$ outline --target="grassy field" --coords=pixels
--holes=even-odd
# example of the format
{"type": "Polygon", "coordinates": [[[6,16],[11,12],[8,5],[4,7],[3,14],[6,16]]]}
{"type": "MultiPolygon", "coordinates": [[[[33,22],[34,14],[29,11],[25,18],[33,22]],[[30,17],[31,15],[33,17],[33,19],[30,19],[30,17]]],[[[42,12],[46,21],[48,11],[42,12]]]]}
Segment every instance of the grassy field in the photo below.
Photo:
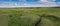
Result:
{"type": "Polygon", "coordinates": [[[0,9],[0,26],[60,26],[60,9],[57,8],[40,8],[38,9],[38,8],[35,8],[35,9],[13,9],[12,7],[11,9],[0,9]],[[38,21],[40,21],[38,22],[38,21]],[[38,24],[37,24],[38,23],[38,24]]]}

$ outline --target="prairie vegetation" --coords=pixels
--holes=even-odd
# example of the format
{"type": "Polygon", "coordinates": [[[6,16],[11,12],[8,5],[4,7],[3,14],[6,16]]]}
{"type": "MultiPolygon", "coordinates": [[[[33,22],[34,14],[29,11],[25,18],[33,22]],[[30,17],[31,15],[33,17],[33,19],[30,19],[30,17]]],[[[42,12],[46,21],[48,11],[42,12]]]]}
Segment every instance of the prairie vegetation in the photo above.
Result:
{"type": "Polygon", "coordinates": [[[10,9],[6,8],[8,9],[0,9],[0,26],[60,26],[60,8],[30,8],[32,9],[28,8],[24,9],[25,8],[19,9],[21,8],[14,8],[16,9],[10,8],[12,9],[8,8],[10,9]]]}

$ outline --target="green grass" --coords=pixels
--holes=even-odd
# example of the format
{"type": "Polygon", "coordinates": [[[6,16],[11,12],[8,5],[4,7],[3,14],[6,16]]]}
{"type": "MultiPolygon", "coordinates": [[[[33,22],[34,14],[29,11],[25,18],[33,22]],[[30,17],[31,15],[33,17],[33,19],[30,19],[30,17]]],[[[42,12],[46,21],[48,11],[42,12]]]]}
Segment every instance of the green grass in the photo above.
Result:
{"type": "MultiPolygon", "coordinates": [[[[40,18],[38,15],[48,14],[48,15],[54,15],[54,16],[57,16],[57,18],[60,18],[60,9],[54,9],[54,8],[52,9],[52,8],[51,9],[45,8],[45,9],[2,9],[0,10],[0,26],[35,26],[36,23],[40,18]],[[4,22],[4,23],[3,23],[4,22]],[[3,23],[3,24],[2,23],[3,23]]],[[[44,16],[41,18],[42,21],[41,21],[41,23],[37,25],[40,26],[41,25],[41,26],[60,26],[60,20],[56,19],[53,18],[53,17],[44,17],[44,16]]]]}

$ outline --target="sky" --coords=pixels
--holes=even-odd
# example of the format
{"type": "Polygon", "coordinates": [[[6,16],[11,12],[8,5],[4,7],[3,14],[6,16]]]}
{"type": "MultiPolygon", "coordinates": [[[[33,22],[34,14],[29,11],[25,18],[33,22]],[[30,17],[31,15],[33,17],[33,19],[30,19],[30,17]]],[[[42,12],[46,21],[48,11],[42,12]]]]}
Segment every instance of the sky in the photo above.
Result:
{"type": "MultiPolygon", "coordinates": [[[[13,2],[18,2],[22,0],[0,0],[0,2],[10,2],[8,1],[13,2]]],[[[26,0],[26,2],[36,2],[40,0],[38,0],[26,0]]],[[[60,0],[55,0],[56,2],[60,2],[60,0]]],[[[53,0],[49,0],[47,1],[51,1],[53,0]]]]}
{"type": "Polygon", "coordinates": [[[19,0],[0,0],[0,2],[19,2],[19,0]]]}
{"type": "MultiPolygon", "coordinates": [[[[20,7],[18,6],[23,7],[45,7],[56,6],[60,6],[60,3],[56,3],[56,2],[60,2],[60,0],[55,0],[55,2],[46,2],[43,0],[41,1],[44,1],[40,3],[40,0],[25,0],[25,2],[19,2],[22,0],[0,0],[0,7],[5,7],[9,6],[9,7],[13,6],[12,7],[16,6],[14,7],[20,7]],[[14,4],[14,2],[15,2],[15,3],[14,4]],[[18,3],[17,4],[17,2],[18,2],[18,3]]],[[[49,0],[51,1],[53,0],[49,0]]]]}
{"type": "Polygon", "coordinates": [[[55,2],[60,2],[60,0],[56,0],[55,2]]]}

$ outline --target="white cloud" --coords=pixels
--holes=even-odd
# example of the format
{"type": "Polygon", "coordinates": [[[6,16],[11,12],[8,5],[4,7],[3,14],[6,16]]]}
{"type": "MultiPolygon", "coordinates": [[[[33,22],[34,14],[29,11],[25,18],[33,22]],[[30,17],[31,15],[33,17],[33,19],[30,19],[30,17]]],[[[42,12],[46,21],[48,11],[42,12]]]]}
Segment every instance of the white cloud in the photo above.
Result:
{"type": "Polygon", "coordinates": [[[46,0],[39,0],[42,2],[49,2],[46,0]]]}
{"type": "Polygon", "coordinates": [[[19,4],[12,2],[7,3],[9,2],[3,2],[5,3],[0,3],[0,8],[3,7],[51,7],[60,6],[59,4],[58,6],[55,2],[51,3],[53,2],[49,2],[41,3],[43,2],[39,3],[32,4],[24,3],[26,4],[22,3],[17,3],[19,4]]]}

